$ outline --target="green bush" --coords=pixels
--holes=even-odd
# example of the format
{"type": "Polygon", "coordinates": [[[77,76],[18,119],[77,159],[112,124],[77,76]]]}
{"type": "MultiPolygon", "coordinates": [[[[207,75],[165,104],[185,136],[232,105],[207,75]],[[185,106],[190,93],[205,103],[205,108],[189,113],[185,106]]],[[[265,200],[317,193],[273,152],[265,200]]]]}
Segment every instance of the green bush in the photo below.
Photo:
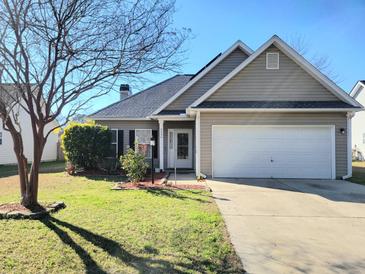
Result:
{"type": "Polygon", "coordinates": [[[96,169],[104,157],[108,155],[110,150],[111,134],[110,130],[106,126],[97,125],[93,122],[83,123],[71,122],[65,129],[61,137],[63,151],[66,159],[78,168],[83,168],[86,170],[96,169]]]}
{"type": "Polygon", "coordinates": [[[132,149],[128,149],[127,153],[123,156],[120,157],[120,159],[121,165],[125,172],[128,178],[131,182],[136,183],[142,180],[145,176],[147,171],[148,165],[143,155],[137,152],[136,152],[132,149]]]}

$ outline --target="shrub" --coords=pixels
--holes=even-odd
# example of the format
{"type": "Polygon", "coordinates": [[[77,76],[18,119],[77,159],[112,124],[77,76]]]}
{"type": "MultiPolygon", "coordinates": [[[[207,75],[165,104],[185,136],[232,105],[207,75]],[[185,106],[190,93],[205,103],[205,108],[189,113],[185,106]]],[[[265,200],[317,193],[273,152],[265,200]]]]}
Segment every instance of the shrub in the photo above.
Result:
{"type": "Polygon", "coordinates": [[[143,155],[137,152],[136,152],[132,149],[128,149],[127,153],[125,155],[120,157],[120,159],[121,165],[125,172],[128,178],[131,182],[136,183],[142,180],[145,176],[147,171],[148,165],[143,155]]]}
{"type": "Polygon", "coordinates": [[[110,175],[113,174],[119,174],[120,164],[119,159],[118,159],[114,157],[105,157],[99,165],[100,169],[104,171],[108,174],[110,175]]]}
{"type": "Polygon", "coordinates": [[[106,155],[108,155],[110,150],[111,134],[110,130],[106,126],[97,125],[93,122],[83,123],[71,122],[65,129],[61,137],[62,144],[61,145],[66,159],[73,165],[78,168],[82,167],[86,170],[96,169],[98,165],[106,155]]]}

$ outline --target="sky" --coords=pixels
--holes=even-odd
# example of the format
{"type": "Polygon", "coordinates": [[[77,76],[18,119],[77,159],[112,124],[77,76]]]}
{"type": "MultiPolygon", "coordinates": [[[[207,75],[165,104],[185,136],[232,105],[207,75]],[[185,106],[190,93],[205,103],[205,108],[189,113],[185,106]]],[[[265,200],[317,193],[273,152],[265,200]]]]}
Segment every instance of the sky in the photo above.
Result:
{"type": "MultiPolygon", "coordinates": [[[[255,50],[275,34],[286,40],[298,37],[304,39],[308,49],[308,55],[327,56],[330,63],[330,69],[337,75],[339,80],[338,85],[348,93],[357,81],[365,79],[365,0],[277,0],[273,1],[265,0],[256,1],[240,0],[177,0],[174,24],[177,28],[190,28],[193,36],[187,42],[185,46],[186,51],[181,73],[195,73],[219,53],[224,51],[239,39],[255,50]]],[[[147,76],[149,81],[137,86],[132,86],[132,93],[137,92],[172,76],[171,72],[147,76]]],[[[90,110],[95,111],[112,103],[118,101],[119,95],[115,92],[96,100],[90,110]]]]}

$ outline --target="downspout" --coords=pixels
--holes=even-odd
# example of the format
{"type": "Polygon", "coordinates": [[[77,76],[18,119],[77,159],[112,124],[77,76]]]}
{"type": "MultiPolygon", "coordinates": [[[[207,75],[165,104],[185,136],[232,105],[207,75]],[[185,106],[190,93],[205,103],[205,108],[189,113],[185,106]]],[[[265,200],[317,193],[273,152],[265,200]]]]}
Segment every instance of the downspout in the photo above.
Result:
{"type": "Polygon", "coordinates": [[[195,168],[196,173],[196,177],[199,178],[201,177],[200,166],[200,143],[201,145],[200,134],[200,113],[201,112],[197,111],[195,121],[195,135],[196,139],[195,144],[196,151],[195,156],[195,162],[196,166],[195,168]]]}
{"type": "Polygon", "coordinates": [[[352,119],[354,116],[355,115],[354,112],[348,112],[346,116],[347,116],[347,174],[341,178],[343,179],[344,180],[345,180],[352,177],[352,119]]]}

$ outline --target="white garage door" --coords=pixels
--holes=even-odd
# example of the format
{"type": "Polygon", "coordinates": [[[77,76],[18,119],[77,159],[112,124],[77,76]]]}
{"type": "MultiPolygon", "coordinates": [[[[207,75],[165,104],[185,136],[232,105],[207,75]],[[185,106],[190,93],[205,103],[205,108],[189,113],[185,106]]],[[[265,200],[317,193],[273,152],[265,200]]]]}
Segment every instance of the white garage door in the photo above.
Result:
{"type": "Polygon", "coordinates": [[[213,177],[279,178],[310,178],[329,179],[334,178],[334,129],[330,126],[323,127],[289,126],[220,126],[214,125],[212,131],[212,166],[213,177]]]}

